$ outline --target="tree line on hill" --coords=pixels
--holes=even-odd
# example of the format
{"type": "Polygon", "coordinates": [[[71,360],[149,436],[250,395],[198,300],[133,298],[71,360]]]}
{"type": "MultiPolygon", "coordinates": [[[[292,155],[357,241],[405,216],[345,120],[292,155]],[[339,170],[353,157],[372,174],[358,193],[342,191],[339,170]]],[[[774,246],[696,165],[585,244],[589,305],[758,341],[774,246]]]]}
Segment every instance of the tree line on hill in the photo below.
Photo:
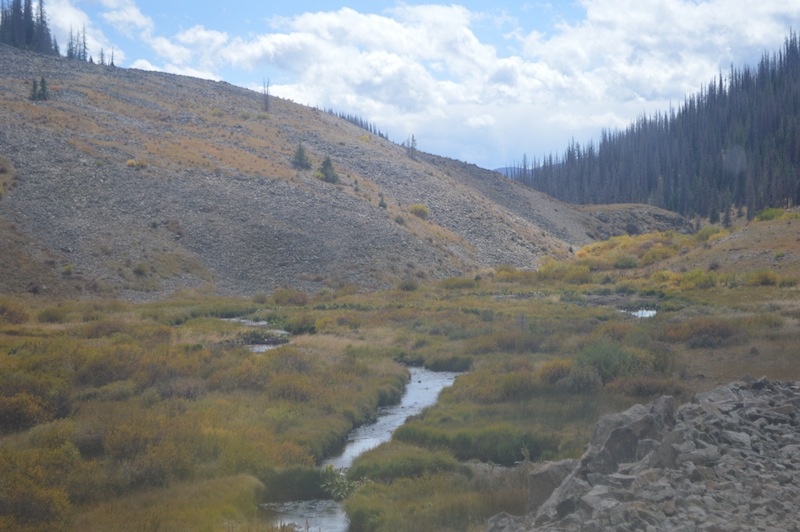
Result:
{"type": "Polygon", "coordinates": [[[332,115],[347,121],[381,138],[388,140],[388,134],[381,132],[375,124],[355,114],[341,112],[331,109],[327,109],[325,112],[332,115]]]}
{"type": "Polygon", "coordinates": [[[12,0],[10,4],[5,0],[0,3],[0,42],[19,48],[31,50],[40,53],[55,55],[60,55],[56,39],[51,34],[47,22],[44,6],[44,0],[39,0],[35,11],[32,4],[32,0],[25,0],[24,5],[21,0],[12,0]]]}
{"type": "MultiPolygon", "coordinates": [[[[57,40],[51,33],[49,28],[45,9],[44,0],[39,0],[35,9],[31,0],[10,0],[0,0],[0,43],[48,55],[62,56],[57,40]]],[[[65,58],[94,63],[94,59],[88,54],[85,26],[82,31],[75,32],[71,28],[65,58]]],[[[114,66],[113,51],[110,58],[105,57],[105,52],[101,48],[99,60],[100,64],[114,66]]]]}
{"type": "Polygon", "coordinates": [[[647,203],[691,216],[718,218],[736,207],[750,218],[766,207],[785,207],[800,204],[800,44],[796,33],[791,32],[778,52],[771,55],[765,52],[755,70],[750,67],[732,68],[726,80],[721,73],[697,94],[687,97],[680,108],[640,117],[623,131],[602,131],[599,143],[582,146],[573,140],[560,158],[552,155],[529,162],[526,157],[507,171],[509,176],[562,200],[580,204],[647,203]]]}

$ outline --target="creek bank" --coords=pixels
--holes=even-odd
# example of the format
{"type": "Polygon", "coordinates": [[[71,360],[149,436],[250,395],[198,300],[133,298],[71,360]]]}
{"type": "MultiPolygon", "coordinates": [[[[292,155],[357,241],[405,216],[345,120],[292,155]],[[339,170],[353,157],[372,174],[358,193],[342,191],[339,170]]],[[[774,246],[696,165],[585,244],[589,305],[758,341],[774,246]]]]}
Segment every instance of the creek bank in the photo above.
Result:
{"type": "Polygon", "coordinates": [[[529,515],[520,517],[502,513],[490,519],[486,532],[592,530],[798,530],[796,503],[800,498],[800,421],[797,412],[800,402],[800,383],[745,379],[695,396],[693,401],[675,410],[674,398],[663,397],[647,405],[637,405],[623,412],[603,417],[597,424],[593,438],[581,459],[542,464],[530,474],[529,515]]]}
{"type": "MultiPolygon", "coordinates": [[[[442,389],[452,385],[459,373],[451,372],[436,372],[418,367],[410,367],[410,378],[400,402],[395,405],[379,408],[375,423],[359,426],[349,434],[345,447],[340,455],[328,459],[321,463],[323,467],[330,465],[339,470],[349,468],[359,455],[391,439],[394,430],[401,426],[409,417],[419,414],[426,408],[435,404],[442,389]]],[[[262,505],[273,517],[276,526],[286,525],[294,527],[299,530],[323,530],[327,532],[346,531],[350,525],[341,503],[333,500],[310,500],[262,505]]]]}
{"type": "Polygon", "coordinates": [[[237,322],[252,328],[252,329],[241,333],[237,339],[228,344],[233,346],[244,345],[253,352],[258,353],[262,353],[276,348],[289,343],[292,335],[289,331],[272,328],[271,322],[265,321],[256,321],[243,318],[227,318],[223,320],[237,322]]]}

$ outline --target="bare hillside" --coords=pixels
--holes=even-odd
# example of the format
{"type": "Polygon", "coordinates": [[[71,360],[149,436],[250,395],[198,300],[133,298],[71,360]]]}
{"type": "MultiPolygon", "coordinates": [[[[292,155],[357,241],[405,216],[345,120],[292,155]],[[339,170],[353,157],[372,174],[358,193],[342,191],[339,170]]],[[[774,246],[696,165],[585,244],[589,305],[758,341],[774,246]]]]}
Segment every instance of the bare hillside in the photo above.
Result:
{"type": "MultiPolygon", "coordinates": [[[[567,254],[570,248],[626,230],[630,223],[614,218],[602,219],[475,166],[421,153],[411,159],[404,148],[326,113],[272,97],[269,112],[263,112],[263,94],[226,84],[179,76],[72,62],[0,46],[0,233],[4,255],[0,263],[0,292],[27,291],[68,295],[87,291],[133,298],[155,298],[186,288],[241,294],[268,293],[280,285],[292,285],[311,291],[352,282],[363,288],[387,287],[406,277],[431,278],[467,274],[502,263],[532,269],[543,256],[567,254]],[[314,177],[315,170],[328,155],[342,181],[334,186],[314,177]],[[299,171],[292,167],[293,154],[301,141],[312,161],[312,169],[299,171]],[[33,79],[46,78],[51,98],[36,102],[29,99],[33,79]],[[417,203],[428,207],[427,219],[412,214],[409,208],[417,203]]],[[[636,217],[639,230],[684,226],[678,217],[665,213],[661,219],[636,217]]]]}

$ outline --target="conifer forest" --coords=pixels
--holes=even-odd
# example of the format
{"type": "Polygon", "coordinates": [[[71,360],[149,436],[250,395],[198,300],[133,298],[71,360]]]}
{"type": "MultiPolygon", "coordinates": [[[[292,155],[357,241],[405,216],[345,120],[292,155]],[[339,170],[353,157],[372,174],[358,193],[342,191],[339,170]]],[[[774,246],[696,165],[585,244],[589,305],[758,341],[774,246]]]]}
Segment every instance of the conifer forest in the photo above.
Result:
{"type": "Polygon", "coordinates": [[[623,131],[603,130],[599,143],[590,142],[583,146],[573,140],[560,157],[551,155],[528,162],[526,157],[509,172],[512,177],[562,200],[579,204],[646,203],[688,215],[717,218],[733,207],[746,212],[750,219],[763,208],[795,206],[800,202],[800,41],[793,31],[786,39],[782,49],[772,54],[764,53],[757,67],[731,68],[727,76],[721,74],[696,94],[688,96],[679,108],[640,117],[623,131]]]}

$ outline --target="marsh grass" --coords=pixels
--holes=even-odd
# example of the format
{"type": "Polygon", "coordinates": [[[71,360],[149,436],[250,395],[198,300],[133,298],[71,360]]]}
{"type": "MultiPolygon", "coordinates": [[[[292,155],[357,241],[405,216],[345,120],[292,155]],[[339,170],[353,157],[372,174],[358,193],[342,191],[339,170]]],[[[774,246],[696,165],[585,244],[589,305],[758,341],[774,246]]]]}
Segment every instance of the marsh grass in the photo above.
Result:
{"type": "MultiPolygon", "coordinates": [[[[22,501],[37,501],[39,528],[119,529],[174,529],[177,523],[199,530],[269,530],[254,512],[256,502],[321,496],[318,462],[339,450],[352,427],[372,420],[378,407],[399,401],[408,373],[402,363],[464,372],[433,406],[397,430],[393,441],[362,456],[351,471],[352,480],[368,479],[345,502],[354,530],[415,530],[421,522],[440,530],[482,530],[486,518],[501,511],[523,513],[527,492],[525,461],[579,456],[598,417],[666,392],[684,400],[711,378],[728,380],[749,373],[783,379],[800,378],[795,360],[799,310],[796,289],[762,269],[730,273],[674,264],[723,240],[716,228],[695,236],[666,233],[619,238],[579,250],[574,258],[546,263],[538,273],[504,266],[477,276],[417,282],[417,289],[368,294],[348,285],[313,295],[286,288],[268,296],[233,298],[185,293],[165,302],[137,305],[110,300],[59,301],[4,296],[0,303],[0,468],[14,489],[0,493],[0,503],[11,509],[0,525],[13,530],[28,515],[22,501]],[[264,353],[252,353],[242,345],[273,328],[293,331],[290,343],[264,353]],[[618,311],[645,303],[658,308],[657,317],[639,320],[618,311]],[[614,268],[617,257],[635,257],[636,267],[614,268]],[[261,328],[228,319],[240,317],[269,323],[261,328]]],[[[180,263],[164,264],[165,275],[180,263]]],[[[144,277],[156,277],[158,265],[144,277]]]]}
{"type": "Polygon", "coordinates": [[[122,497],[107,502],[87,506],[75,516],[71,528],[75,530],[95,531],[112,530],[182,530],[215,531],[240,530],[245,531],[270,531],[276,529],[258,513],[258,504],[261,500],[264,486],[258,479],[248,475],[237,475],[218,479],[200,480],[172,485],[168,488],[153,489],[122,497]]]}

